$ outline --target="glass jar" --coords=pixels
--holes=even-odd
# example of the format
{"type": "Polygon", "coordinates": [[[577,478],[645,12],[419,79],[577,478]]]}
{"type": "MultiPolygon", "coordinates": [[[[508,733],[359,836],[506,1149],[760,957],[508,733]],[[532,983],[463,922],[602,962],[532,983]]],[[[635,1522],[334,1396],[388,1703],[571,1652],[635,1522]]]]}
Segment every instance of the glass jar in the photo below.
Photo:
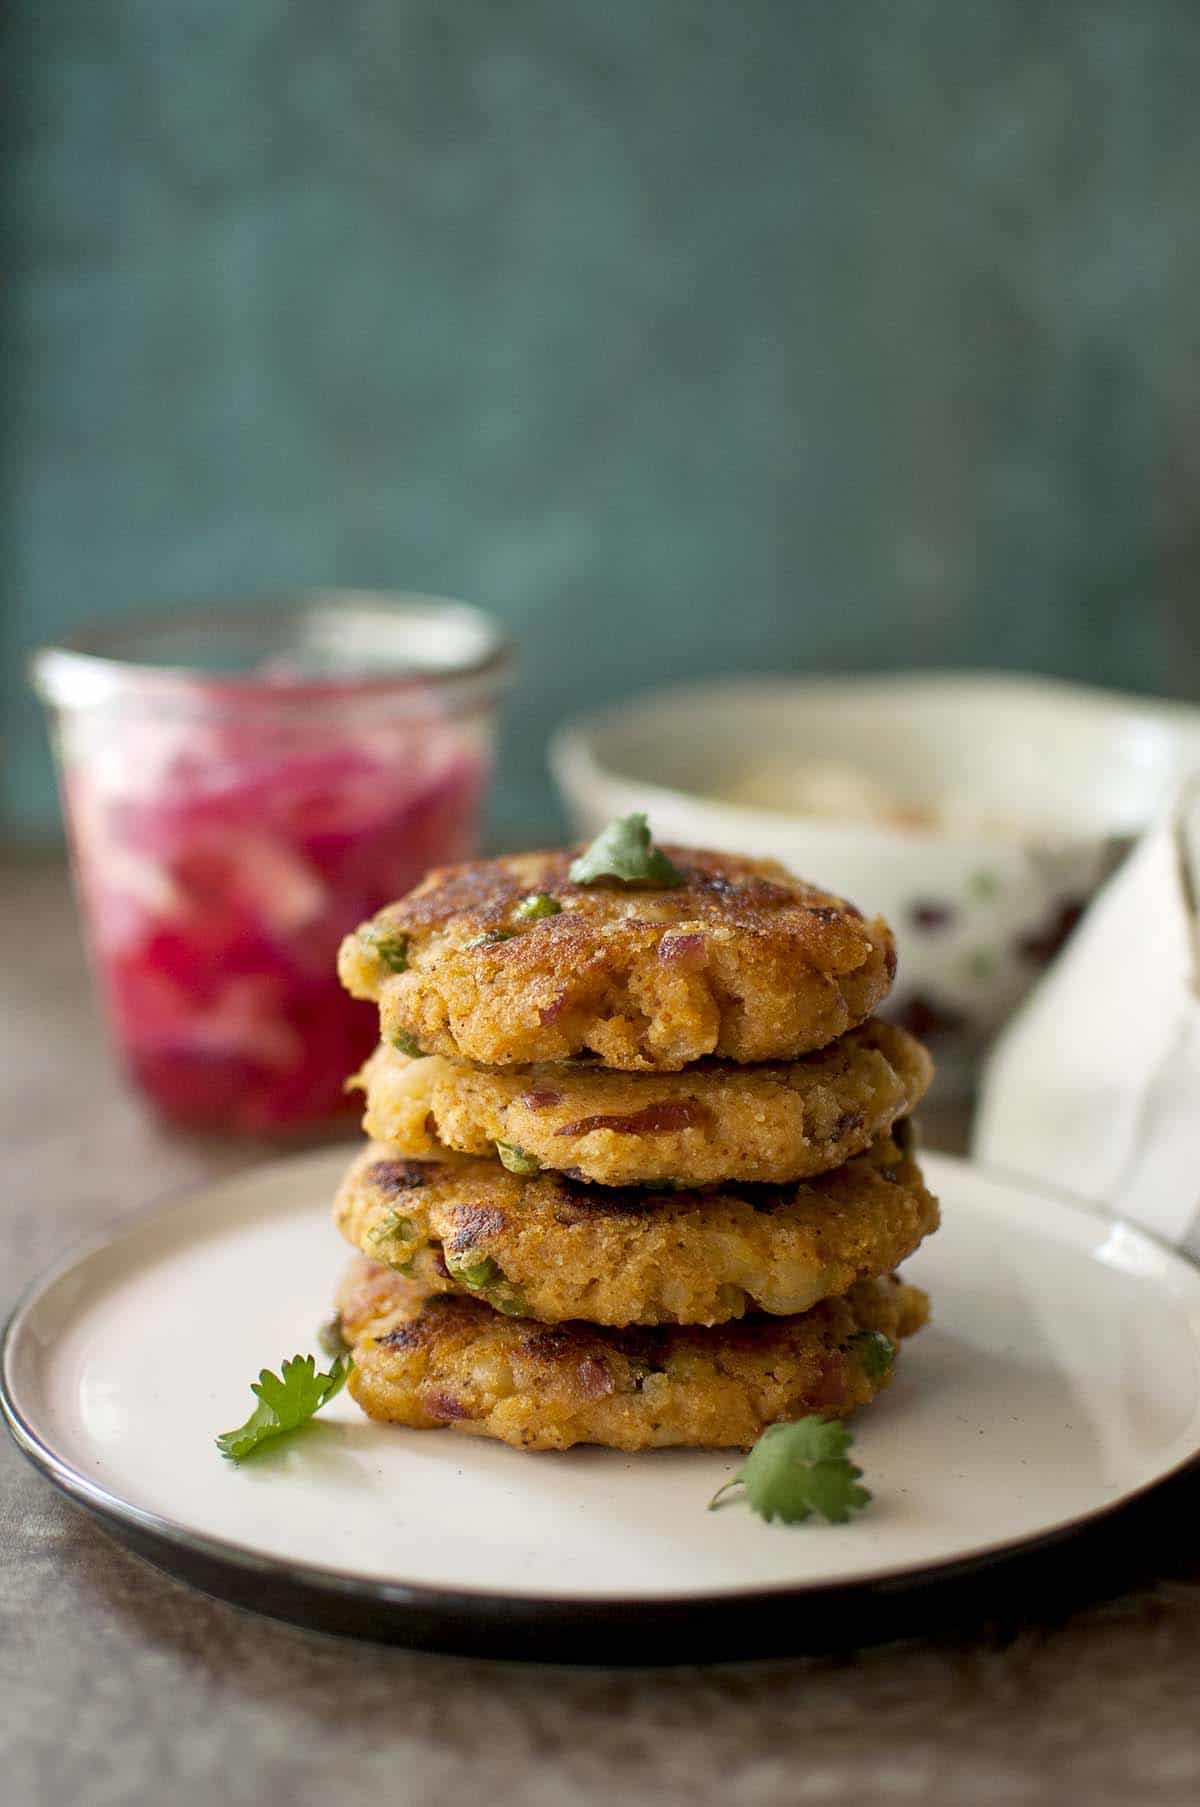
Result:
{"type": "Polygon", "coordinates": [[[338,592],[246,612],[184,611],[99,628],[35,655],[34,684],[51,713],[61,789],[93,963],[117,1048],[134,1080],[165,1118],[189,1126],[268,1134],[352,1108],[342,1087],[377,1039],[374,1013],[342,992],[333,969],[340,936],[411,887],[432,867],[476,852],[480,807],[491,769],[496,708],[510,662],[506,641],[491,618],[465,605],[432,599],[338,592]]]}

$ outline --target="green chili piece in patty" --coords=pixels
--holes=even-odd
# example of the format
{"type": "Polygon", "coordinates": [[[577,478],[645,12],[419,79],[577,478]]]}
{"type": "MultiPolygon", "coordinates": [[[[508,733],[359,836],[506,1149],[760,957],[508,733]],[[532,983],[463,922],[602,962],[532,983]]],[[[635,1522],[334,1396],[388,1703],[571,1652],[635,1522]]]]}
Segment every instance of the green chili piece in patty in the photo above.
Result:
{"type": "Polygon", "coordinates": [[[401,933],[390,933],[369,924],[358,930],[359,939],[367,945],[393,973],[403,973],[408,968],[408,936],[401,933]]]}
{"type": "Polygon", "coordinates": [[[503,1282],[505,1277],[502,1268],[489,1256],[481,1256],[473,1250],[464,1254],[456,1255],[446,1251],[444,1256],[448,1271],[472,1290],[482,1290],[503,1282]]]}
{"type": "Polygon", "coordinates": [[[505,1168],[512,1173],[520,1175],[531,1175],[540,1172],[540,1163],[537,1158],[514,1143],[498,1140],[495,1145],[498,1157],[505,1168]]]}
{"type": "Polygon", "coordinates": [[[562,904],[551,895],[543,893],[534,893],[526,896],[516,906],[513,913],[517,919],[528,921],[542,919],[562,912],[562,904]]]}
{"type": "Polygon", "coordinates": [[[873,1383],[880,1383],[891,1370],[896,1355],[896,1346],[886,1334],[873,1330],[863,1330],[851,1336],[846,1347],[857,1356],[869,1380],[873,1383]]]}

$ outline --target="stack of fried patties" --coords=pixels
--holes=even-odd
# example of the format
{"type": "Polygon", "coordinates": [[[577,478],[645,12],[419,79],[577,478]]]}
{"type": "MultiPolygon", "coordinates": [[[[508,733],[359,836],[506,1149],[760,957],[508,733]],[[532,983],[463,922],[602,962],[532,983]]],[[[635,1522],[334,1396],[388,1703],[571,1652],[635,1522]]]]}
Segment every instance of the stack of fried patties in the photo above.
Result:
{"type": "Polygon", "coordinates": [[[589,1442],[629,1450],[668,1445],[747,1448],[769,1424],[815,1413],[839,1417],[870,1401],[890,1380],[898,1343],[927,1319],[927,1298],[892,1271],[938,1224],[937,1202],[924,1187],[905,1121],[932,1077],[928,1054],[910,1035],[871,1016],[895,976],[891,930],[767,861],[650,843],[643,817],[617,822],[586,851],[530,854],[439,870],[344,943],[339,970],[351,993],[379,1003],[382,1043],[361,1074],[370,1144],[354,1162],[337,1196],[336,1223],[359,1253],[338,1297],[343,1332],[355,1355],[350,1389],[369,1416],[421,1428],[448,1426],[536,1450],[589,1442]]]}

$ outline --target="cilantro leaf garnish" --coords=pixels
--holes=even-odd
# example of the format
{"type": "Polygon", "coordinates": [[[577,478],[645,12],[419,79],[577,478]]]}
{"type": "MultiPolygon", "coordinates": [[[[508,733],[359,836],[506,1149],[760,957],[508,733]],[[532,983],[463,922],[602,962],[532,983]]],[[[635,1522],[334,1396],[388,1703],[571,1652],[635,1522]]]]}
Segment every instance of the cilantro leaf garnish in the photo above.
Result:
{"type": "Polygon", "coordinates": [[[716,1492],[708,1507],[714,1510],[729,1489],[742,1484],[749,1507],[768,1522],[778,1518],[787,1523],[801,1523],[815,1512],[831,1522],[842,1523],[871,1500],[869,1491],[857,1484],[862,1471],[847,1458],[852,1435],[842,1423],[811,1415],[794,1422],[771,1425],[764,1431],[737,1473],[716,1492]]]}
{"type": "Polygon", "coordinates": [[[425,1052],[418,1040],[406,1031],[398,1030],[391,1037],[391,1045],[410,1058],[417,1059],[425,1058],[425,1052]]]}
{"type": "Polygon", "coordinates": [[[394,973],[402,973],[408,969],[408,935],[401,933],[392,933],[379,929],[373,924],[367,924],[358,930],[359,939],[374,951],[383,963],[394,973]]]}
{"type": "Polygon", "coordinates": [[[570,866],[568,877],[576,885],[588,885],[604,879],[614,879],[626,884],[674,888],[685,883],[685,876],[660,849],[653,847],[645,812],[634,812],[609,824],[570,866]]]}
{"type": "Polygon", "coordinates": [[[267,1441],[299,1427],[341,1390],[353,1364],[348,1356],[334,1360],[328,1373],[317,1372],[314,1356],[310,1354],[283,1361],[280,1377],[265,1368],[251,1388],[259,1403],[244,1425],[216,1437],[217,1446],[223,1455],[235,1461],[242,1461],[267,1441]]]}
{"type": "Polygon", "coordinates": [[[512,1173],[520,1175],[537,1174],[542,1166],[538,1158],[514,1143],[497,1139],[495,1145],[498,1157],[505,1168],[512,1173]]]}
{"type": "Polygon", "coordinates": [[[854,1333],[848,1340],[846,1348],[856,1353],[869,1381],[879,1384],[891,1370],[896,1355],[896,1344],[883,1332],[872,1330],[864,1330],[854,1333]]]}
{"type": "Polygon", "coordinates": [[[514,907],[513,916],[520,920],[536,920],[555,915],[562,912],[562,904],[551,895],[543,893],[534,893],[526,896],[514,907]]]}

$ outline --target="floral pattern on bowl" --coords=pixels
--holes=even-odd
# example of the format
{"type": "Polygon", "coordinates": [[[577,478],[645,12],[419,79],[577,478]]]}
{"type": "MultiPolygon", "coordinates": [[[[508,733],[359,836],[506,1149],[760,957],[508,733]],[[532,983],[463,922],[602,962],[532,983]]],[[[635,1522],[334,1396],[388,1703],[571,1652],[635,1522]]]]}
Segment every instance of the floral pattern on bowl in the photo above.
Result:
{"type": "Polygon", "coordinates": [[[577,833],[590,836],[614,815],[646,808],[657,839],[776,857],[793,870],[888,918],[896,928],[900,957],[896,988],[884,1012],[929,1039],[939,1064],[938,1091],[944,1096],[971,1083],[980,1051],[1023,1000],[1136,834],[1200,762],[1200,710],[1026,678],[927,674],[893,678],[737,680],[662,692],[562,729],[552,746],[551,763],[577,833]],[[721,774],[756,746],[777,757],[833,756],[887,778],[894,788],[929,798],[951,772],[957,787],[989,807],[1044,825],[1009,835],[902,830],[890,824],[792,815],[715,800],[721,774]]]}

